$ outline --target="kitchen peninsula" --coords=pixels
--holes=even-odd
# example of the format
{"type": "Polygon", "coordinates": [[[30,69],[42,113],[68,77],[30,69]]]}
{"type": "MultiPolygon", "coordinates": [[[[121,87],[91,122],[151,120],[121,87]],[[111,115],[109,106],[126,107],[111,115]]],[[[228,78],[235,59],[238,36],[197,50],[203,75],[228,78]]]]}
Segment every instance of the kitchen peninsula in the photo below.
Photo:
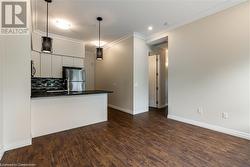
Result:
{"type": "Polygon", "coordinates": [[[101,122],[107,121],[107,96],[110,91],[96,90],[89,90],[91,91],[74,92],[60,91],[56,92],[40,91],[33,91],[31,97],[31,116],[32,138],[66,130],[67,130],[84,126],[101,122]]]}

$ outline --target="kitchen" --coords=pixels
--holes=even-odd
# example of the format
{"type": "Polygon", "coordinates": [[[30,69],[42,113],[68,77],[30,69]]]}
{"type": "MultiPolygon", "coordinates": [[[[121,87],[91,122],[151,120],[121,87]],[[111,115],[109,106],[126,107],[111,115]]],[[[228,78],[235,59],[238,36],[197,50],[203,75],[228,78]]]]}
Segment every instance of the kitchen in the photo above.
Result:
{"type": "MultiPolygon", "coordinates": [[[[89,64],[90,62],[85,61],[85,45],[83,41],[72,39],[68,39],[67,37],[50,35],[51,39],[53,39],[53,49],[50,51],[41,51],[43,32],[32,32],[31,71],[31,131],[32,137],[36,137],[71,129],[91,124],[107,121],[107,103],[108,93],[112,93],[111,91],[97,90],[90,90],[89,86],[86,86],[89,80],[86,80],[89,71],[85,69],[86,64],[89,64]]],[[[95,85],[89,85],[93,87],[95,85]]]]}

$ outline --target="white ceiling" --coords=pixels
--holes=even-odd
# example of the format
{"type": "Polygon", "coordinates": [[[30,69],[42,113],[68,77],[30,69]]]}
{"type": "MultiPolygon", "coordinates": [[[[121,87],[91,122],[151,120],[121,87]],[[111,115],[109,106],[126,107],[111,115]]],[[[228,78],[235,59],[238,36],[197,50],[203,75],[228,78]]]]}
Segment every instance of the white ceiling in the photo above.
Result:
{"type": "MultiPolygon", "coordinates": [[[[97,24],[96,17],[99,16],[103,17],[104,21],[102,23],[102,39],[108,42],[110,42],[120,38],[125,35],[134,32],[138,32],[147,36],[164,31],[193,19],[209,11],[213,11],[213,9],[220,9],[234,5],[243,1],[244,0],[53,0],[49,7],[50,27],[50,32],[55,34],[77,39],[86,41],[87,42],[92,41],[97,39],[97,24]],[[69,30],[61,30],[56,27],[52,21],[56,18],[60,18],[68,20],[72,23],[73,27],[69,30]],[[151,25],[154,27],[153,31],[148,32],[147,27],[151,25]],[[164,25],[167,21],[168,25],[164,25]]],[[[43,31],[45,30],[45,25],[46,3],[42,0],[32,0],[33,4],[33,14],[35,22],[35,29],[43,31]]]]}

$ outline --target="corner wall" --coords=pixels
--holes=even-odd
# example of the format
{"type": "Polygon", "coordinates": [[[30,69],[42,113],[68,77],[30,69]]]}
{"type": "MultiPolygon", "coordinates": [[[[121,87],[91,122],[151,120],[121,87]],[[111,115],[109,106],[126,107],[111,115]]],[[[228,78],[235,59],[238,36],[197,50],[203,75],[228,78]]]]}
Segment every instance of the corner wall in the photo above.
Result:
{"type": "Polygon", "coordinates": [[[95,77],[96,85],[96,89],[101,89],[110,90],[114,92],[109,95],[109,106],[116,109],[133,115],[148,111],[148,48],[146,44],[145,40],[135,33],[135,34],[127,36],[120,40],[114,43],[108,48],[104,49],[104,60],[100,61],[96,61],[96,73],[95,77]]]}
{"type": "Polygon", "coordinates": [[[4,55],[3,50],[4,50],[3,45],[3,40],[1,36],[0,37],[0,161],[2,157],[4,152],[3,147],[3,53],[4,55]]]}
{"type": "Polygon", "coordinates": [[[140,37],[135,36],[134,38],[133,47],[134,52],[133,61],[133,81],[134,85],[133,98],[134,102],[132,103],[134,104],[133,109],[133,114],[137,114],[142,113],[148,111],[149,107],[149,87],[148,64],[148,60],[149,48],[145,41],[145,40],[140,37]]]}
{"type": "Polygon", "coordinates": [[[128,113],[133,115],[133,38],[134,37],[130,36],[123,39],[112,46],[110,48],[104,49],[104,60],[100,61],[96,61],[96,73],[95,77],[96,85],[96,89],[104,89],[113,91],[113,93],[109,95],[109,103],[108,101],[109,106],[128,113]]]}
{"type": "Polygon", "coordinates": [[[250,138],[250,78],[249,80],[250,72],[250,53],[249,42],[250,38],[249,34],[250,30],[249,2],[247,2],[195,22],[176,29],[169,33],[169,100],[169,116],[170,118],[219,131],[246,138],[250,138]],[[228,114],[228,118],[223,120],[222,116],[223,111],[228,114]],[[199,115],[198,109],[202,112],[199,115]]]}
{"type": "Polygon", "coordinates": [[[10,36],[4,36],[4,44],[5,52],[3,62],[3,67],[4,71],[3,78],[3,104],[4,118],[3,122],[4,130],[4,151],[8,150],[13,149],[31,144],[30,106],[31,77],[30,70],[31,52],[31,48],[30,35],[21,35],[19,36],[15,35],[10,36]]]}
{"type": "MultiPolygon", "coordinates": [[[[30,98],[31,84],[30,80],[31,74],[30,70],[31,54],[31,37],[30,32],[26,34],[18,35],[1,35],[1,59],[0,66],[2,73],[0,73],[1,90],[0,95],[0,109],[1,123],[0,127],[4,127],[2,131],[0,129],[0,136],[2,136],[2,145],[3,151],[7,151],[13,149],[25,146],[31,144],[30,111],[30,98]]],[[[27,4],[27,22],[29,30],[31,32],[30,19],[30,0],[26,0],[27,4]]]]}

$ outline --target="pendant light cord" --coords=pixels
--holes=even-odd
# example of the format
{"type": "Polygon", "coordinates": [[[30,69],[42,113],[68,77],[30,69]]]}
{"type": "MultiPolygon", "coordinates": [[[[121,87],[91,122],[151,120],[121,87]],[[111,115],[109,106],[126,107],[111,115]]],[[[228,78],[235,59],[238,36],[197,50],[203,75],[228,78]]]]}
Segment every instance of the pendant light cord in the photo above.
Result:
{"type": "Polygon", "coordinates": [[[47,38],[48,36],[48,13],[49,15],[48,10],[48,1],[47,4],[47,21],[46,32],[47,38]]]}
{"type": "Polygon", "coordinates": [[[100,20],[99,22],[99,49],[100,47],[100,20]]]}

